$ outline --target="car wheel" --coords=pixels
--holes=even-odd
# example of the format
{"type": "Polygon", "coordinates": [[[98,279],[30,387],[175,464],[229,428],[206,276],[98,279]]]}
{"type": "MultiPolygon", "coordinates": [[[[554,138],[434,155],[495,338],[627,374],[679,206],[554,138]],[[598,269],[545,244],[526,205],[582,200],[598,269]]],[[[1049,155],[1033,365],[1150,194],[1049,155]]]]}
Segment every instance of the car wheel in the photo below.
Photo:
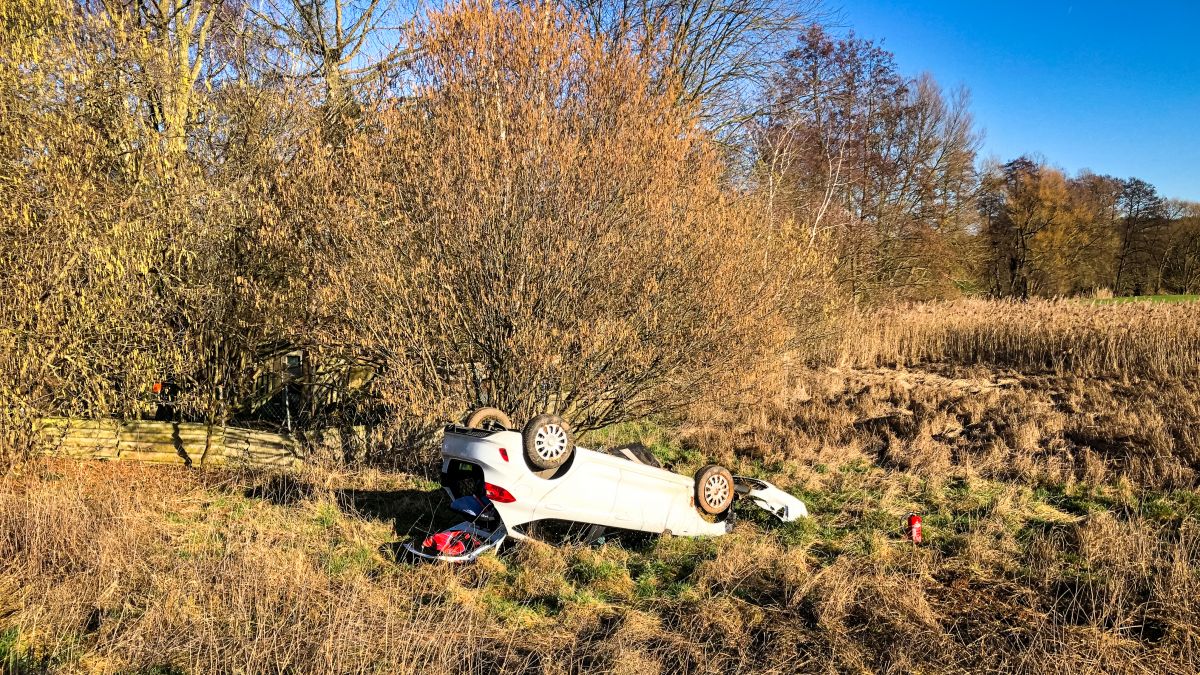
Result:
{"type": "Polygon", "coordinates": [[[476,410],[467,417],[465,424],[468,428],[477,428],[487,430],[505,430],[512,427],[511,419],[502,411],[493,407],[484,407],[476,410]]]}
{"type": "Polygon", "coordinates": [[[529,464],[537,470],[553,469],[561,466],[570,458],[574,450],[574,444],[568,427],[559,417],[550,415],[539,415],[528,422],[523,431],[523,439],[524,453],[529,464]]]}
{"type": "Polygon", "coordinates": [[[734,495],[734,483],[732,475],[728,470],[718,465],[707,465],[695,473],[695,500],[698,507],[707,514],[717,515],[728,509],[732,503],[734,495]]]}

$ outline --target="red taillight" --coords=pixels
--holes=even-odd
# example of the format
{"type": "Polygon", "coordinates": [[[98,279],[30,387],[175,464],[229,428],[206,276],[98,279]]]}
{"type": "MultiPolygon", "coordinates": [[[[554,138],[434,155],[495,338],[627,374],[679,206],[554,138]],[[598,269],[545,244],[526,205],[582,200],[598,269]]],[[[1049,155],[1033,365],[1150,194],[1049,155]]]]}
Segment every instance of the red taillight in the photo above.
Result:
{"type": "Polygon", "coordinates": [[[499,448],[499,453],[501,457],[505,462],[509,462],[509,457],[506,448],[499,448]]]}
{"type": "Polygon", "coordinates": [[[484,482],[485,492],[488,499],[494,502],[503,503],[510,503],[515,501],[515,497],[509,492],[503,488],[484,482]]]}

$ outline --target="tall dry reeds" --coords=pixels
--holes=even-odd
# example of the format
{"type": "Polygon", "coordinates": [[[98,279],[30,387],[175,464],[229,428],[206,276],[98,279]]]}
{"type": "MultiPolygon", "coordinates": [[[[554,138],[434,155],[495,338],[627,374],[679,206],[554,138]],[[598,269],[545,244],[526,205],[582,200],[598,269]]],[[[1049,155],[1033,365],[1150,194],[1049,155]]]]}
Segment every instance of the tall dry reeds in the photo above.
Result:
{"type": "MultiPolygon", "coordinates": [[[[308,518],[281,521],[279,508],[247,505],[241,493],[252,486],[229,474],[208,485],[187,473],[102,465],[81,473],[68,466],[62,473],[0,481],[0,618],[0,626],[20,634],[0,668],[58,671],[63,668],[100,673],[158,668],[170,672],[460,672],[486,669],[486,663],[518,671],[527,663],[528,649],[514,654],[501,632],[469,607],[448,602],[459,586],[455,569],[427,566],[397,574],[379,566],[378,541],[365,538],[362,524],[342,519],[328,492],[314,496],[308,518]],[[326,532],[340,543],[323,549],[317,542],[326,532]]],[[[268,489],[266,499],[282,498],[268,489]]]]}
{"type": "Polygon", "coordinates": [[[841,346],[832,362],[851,367],[904,366],[933,363],[998,366],[1017,370],[1104,377],[1166,379],[1200,376],[1200,303],[1135,303],[1101,304],[1070,300],[998,301],[969,299],[883,309],[860,314],[847,326],[841,346]]]}

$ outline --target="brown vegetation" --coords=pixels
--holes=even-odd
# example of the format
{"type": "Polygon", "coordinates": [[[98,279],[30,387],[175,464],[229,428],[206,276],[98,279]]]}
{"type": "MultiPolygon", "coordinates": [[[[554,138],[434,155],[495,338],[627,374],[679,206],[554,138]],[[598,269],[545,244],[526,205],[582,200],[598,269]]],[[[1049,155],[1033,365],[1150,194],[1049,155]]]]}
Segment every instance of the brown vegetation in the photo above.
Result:
{"type": "Polygon", "coordinates": [[[797,45],[785,53],[754,129],[755,176],[774,216],[792,224],[836,261],[833,270],[844,291],[857,303],[879,303],[897,296],[910,299],[952,296],[957,292],[953,286],[971,277],[973,241],[968,232],[975,219],[975,154],[978,143],[965,91],[947,95],[929,75],[916,78],[902,76],[891,54],[875,43],[852,37],[838,39],[816,25],[798,36],[797,45]]]}
{"type": "MultiPolygon", "coordinates": [[[[911,361],[901,368],[826,368],[796,371],[774,399],[736,413],[715,411],[677,432],[645,424],[612,428],[596,440],[640,439],[681,473],[712,460],[769,479],[807,501],[814,518],[783,527],[751,508],[740,509],[736,532],[721,539],[621,538],[595,547],[523,545],[469,567],[410,566],[393,562],[386,543],[447,521],[434,485],[410,476],[313,469],[283,475],[39,461],[0,483],[0,656],[23,668],[111,672],[166,666],[185,671],[274,670],[285,663],[295,672],[421,669],[431,672],[830,672],[1194,672],[1200,665],[1200,620],[1194,600],[1200,588],[1200,503],[1196,499],[1200,453],[1195,395],[1181,378],[1148,379],[1115,370],[1090,374],[956,361],[948,349],[934,363],[911,361]],[[901,517],[912,509],[924,514],[926,541],[916,548],[900,536],[901,517]]],[[[1015,320],[1008,305],[993,307],[936,305],[943,322],[969,309],[993,318],[993,336],[1015,320]]],[[[1110,314],[1136,324],[1147,316],[1141,305],[1121,305],[1110,314]]],[[[1194,304],[1170,307],[1182,326],[1194,304]]],[[[883,314],[878,321],[910,321],[904,314],[883,314]]]]}
{"type": "Polygon", "coordinates": [[[805,353],[839,307],[954,296],[971,287],[1019,297],[1091,291],[1192,290],[1197,271],[1194,208],[1162,199],[1146,183],[1089,176],[1074,178],[1024,159],[978,174],[975,132],[965,93],[945,93],[930,77],[908,77],[880,45],[807,25],[812,6],[771,0],[665,0],[447,5],[405,20],[393,1],[304,0],[122,3],[18,0],[0,6],[0,360],[0,400],[9,452],[29,452],[32,420],[48,415],[137,418],[164,402],[151,383],[170,385],[165,415],[216,426],[235,420],[297,429],[364,424],[376,427],[375,456],[417,462],[410,439],[428,440],[435,423],[481,404],[499,405],[519,417],[557,411],[582,430],[673,411],[743,391],[782,354],[805,353]],[[296,396],[273,378],[274,363],[297,353],[296,396]],[[285,413],[263,412],[282,397],[285,413]]]}
{"type": "Polygon", "coordinates": [[[981,243],[985,266],[979,282],[995,296],[1016,297],[1072,295],[1105,288],[1124,296],[1170,292],[1193,293],[1200,289],[1200,209],[1196,204],[1164,199],[1150,183],[1134,178],[1125,180],[1084,172],[1073,178],[1046,164],[1024,156],[1000,166],[988,167],[980,182],[981,243]]]}
{"type": "MultiPolygon", "coordinates": [[[[417,100],[375,118],[386,129],[405,130],[356,145],[355,198],[381,192],[330,234],[344,263],[331,271],[330,305],[334,330],[321,326],[331,342],[386,363],[378,384],[404,415],[443,401],[460,407],[463,400],[488,401],[521,419],[552,409],[582,430],[671,410],[730,387],[782,347],[792,314],[785,310],[802,288],[795,280],[804,269],[805,252],[765,226],[750,202],[722,190],[720,158],[689,110],[650,86],[650,68],[627,47],[590,36],[570,15],[543,7],[508,10],[473,4],[433,20],[416,35],[423,48],[412,67],[417,100]],[[459,382],[446,377],[449,364],[460,364],[459,382]]],[[[428,413],[446,415],[455,408],[434,407],[428,413]]]]}
{"type": "Polygon", "coordinates": [[[798,18],[773,0],[661,0],[447,5],[391,33],[392,3],[304,0],[271,3],[17,0],[0,4],[0,668],[7,671],[372,672],[1195,672],[1200,669],[1200,467],[1198,306],[964,301],[872,309],[892,299],[945,298],[976,287],[1004,296],[1196,291],[1200,268],[1195,206],[1165,201],[1145,182],[1065,173],[1026,158],[978,172],[966,95],[945,95],[928,77],[908,78],[876,44],[806,28],[788,53],[771,49],[798,18]],[[278,474],[33,460],[42,416],[136,419],[153,407],[211,430],[235,418],[271,425],[260,412],[273,361],[298,351],[303,391],[287,427],[370,424],[371,453],[428,470],[430,428],[482,402],[515,414],[560,411],[595,440],[641,440],[681,474],[713,460],[774,482],[808,501],[815,518],[782,527],[748,507],[732,535],[716,540],[624,537],[595,547],[526,545],[462,568],[398,564],[387,544],[447,520],[439,490],[415,475],[314,467],[278,474]],[[926,514],[926,544],[903,541],[899,519],[912,509],[926,514]]]}
{"type": "MultiPolygon", "coordinates": [[[[39,415],[137,418],[159,401],[150,384],[164,380],[173,387],[172,415],[213,425],[257,415],[272,362],[290,351],[303,351],[304,395],[288,413],[288,427],[357,423],[418,432],[483,401],[522,416],[548,411],[562,413],[581,429],[670,410],[741,387],[741,376],[783,349],[807,316],[818,255],[763,216],[756,196],[731,186],[720,147],[699,120],[702,103],[680,93],[686,78],[663,65],[652,35],[599,35],[582,17],[548,5],[502,7],[472,3],[425,15],[401,35],[420,49],[402,59],[405,75],[399,82],[384,76],[402,60],[396,51],[367,79],[353,47],[381,28],[377,4],[317,36],[280,17],[288,11],[330,13],[321,2],[278,3],[266,14],[217,3],[188,3],[177,13],[163,6],[26,0],[4,13],[0,58],[0,209],[0,376],[4,408],[39,415]],[[278,59],[291,48],[325,83],[285,77],[278,59]],[[348,370],[370,373],[352,388],[348,370]],[[324,45],[324,62],[312,64],[314,46],[324,45]]],[[[399,442],[378,454],[411,449],[399,442]]]]}
{"type": "Polygon", "coordinates": [[[905,366],[931,363],[980,364],[1034,372],[1130,380],[1145,379],[1176,385],[1200,376],[1200,311],[1195,303],[1145,303],[1101,304],[1079,301],[996,302],[980,300],[961,301],[894,307],[857,315],[848,329],[835,358],[831,353],[824,361],[858,367],[905,366]]]}

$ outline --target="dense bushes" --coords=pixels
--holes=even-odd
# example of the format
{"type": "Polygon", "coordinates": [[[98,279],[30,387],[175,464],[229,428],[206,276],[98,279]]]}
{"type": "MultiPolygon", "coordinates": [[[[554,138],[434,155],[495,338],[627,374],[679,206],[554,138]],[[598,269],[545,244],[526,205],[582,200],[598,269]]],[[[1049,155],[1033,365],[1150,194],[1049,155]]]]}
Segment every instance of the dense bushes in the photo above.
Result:
{"type": "Polygon", "coordinates": [[[707,393],[778,349],[786,331],[786,313],[779,311],[794,257],[753,212],[747,200],[720,185],[722,165],[706,135],[670,96],[651,91],[648,67],[624,46],[589,36],[566,14],[544,8],[503,11],[477,5],[432,21],[419,35],[424,48],[415,65],[416,101],[378,116],[382,127],[406,131],[382,138],[366,159],[388,198],[366,210],[388,217],[367,217],[339,244],[347,259],[335,296],[355,319],[336,338],[389,364],[383,382],[417,406],[445,389],[447,365],[474,365],[453,391],[454,400],[488,401],[523,417],[548,408],[564,414],[579,426],[592,427],[677,407],[707,393]]]}
{"type": "MultiPolygon", "coordinates": [[[[390,94],[335,109],[302,85],[253,77],[252,59],[229,59],[233,75],[208,71],[232,44],[249,52],[257,48],[197,6],[180,19],[43,3],[37,6],[63,29],[43,33],[8,19],[0,69],[0,202],[1,364],[6,397],[37,412],[130,416],[147,411],[155,380],[179,386],[174,405],[183,416],[220,423],[261,403],[263,382],[281,351],[305,349],[304,383],[323,402],[339,400],[338,421],[377,421],[408,429],[486,401],[523,416],[553,409],[585,428],[673,409],[740,384],[738,376],[783,348],[803,302],[807,256],[757,212],[753,198],[728,183],[717,146],[643,50],[589,31],[567,13],[544,5],[501,8],[474,3],[430,15],[406,35],[419,48],[390,94]],[[365,389],[348,389],[354,367],[375,374],[365,389]],[[181,93],[180,76],[202,83],[181,93]]],[[[327,422],[314,394],[297,413],[302,423],[327,422]]]]}

